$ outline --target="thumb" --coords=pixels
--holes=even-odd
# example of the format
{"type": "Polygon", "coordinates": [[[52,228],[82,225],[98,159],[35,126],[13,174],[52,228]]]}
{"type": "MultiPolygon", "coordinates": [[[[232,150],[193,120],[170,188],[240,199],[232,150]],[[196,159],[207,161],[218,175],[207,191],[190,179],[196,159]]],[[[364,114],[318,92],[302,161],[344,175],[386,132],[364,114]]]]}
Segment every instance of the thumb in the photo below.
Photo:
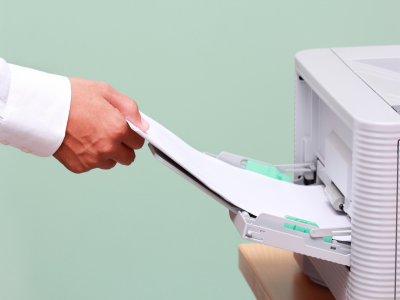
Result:
{"type": "Polygon", "coordinates": [[[126,96],[116,91],[113,92],[115,93],[111,93],[105,97],[108,102],[113,106],[118,109],[123,116],[134,125],[140,129],[141,131],[146,132],[150,127],[149,123],[145,119],[141,117],[137,103],[133,100],[126,96]]]}

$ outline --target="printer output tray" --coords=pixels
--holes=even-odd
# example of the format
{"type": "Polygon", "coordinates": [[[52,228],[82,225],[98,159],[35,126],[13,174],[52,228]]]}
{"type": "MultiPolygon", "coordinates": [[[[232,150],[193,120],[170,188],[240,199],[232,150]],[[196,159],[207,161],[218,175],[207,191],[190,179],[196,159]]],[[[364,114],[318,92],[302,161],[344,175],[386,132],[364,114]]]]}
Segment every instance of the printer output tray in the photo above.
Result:
{"type": "Polygon", "coordinates": [[[196,177],[155,146],[149,143],[149,147],[155,158],[207,194],[224,206],[229,209],[231,219],[243,239],[268,245],[303,254],[336,263],[350,266],[350,246],[345,244],[336,242],[330,243],[326,242],[321,238],[312,238],[309,234],[285,228],[284,224],[287,223],[310,229],[318,228],[314,226],[263,213],[256,217],[248,213],[230,202],[208,187],[196,177]]]}

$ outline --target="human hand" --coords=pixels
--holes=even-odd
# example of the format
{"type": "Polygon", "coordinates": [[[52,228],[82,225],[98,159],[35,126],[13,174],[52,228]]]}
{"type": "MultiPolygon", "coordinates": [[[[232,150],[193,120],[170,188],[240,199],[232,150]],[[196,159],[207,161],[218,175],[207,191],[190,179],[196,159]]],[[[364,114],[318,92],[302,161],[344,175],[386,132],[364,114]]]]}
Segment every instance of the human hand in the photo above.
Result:
{"type": "Polygon", "coordinates": [[[149,130],[149,124],[141,117],[135,101],[120,93],[107,84],[99,82],[76,78],[70,78],[72,97],[65,137],[59,149],[54,153],[54,157],[58,160],[69,170],[75,173],[83,173],[95,168],[110,169],[118,163],[129,166],[135,159],[134,149],[141,149],[145,140],[132,130],[127,123],[126,119],[143,131],[149,130]]]}

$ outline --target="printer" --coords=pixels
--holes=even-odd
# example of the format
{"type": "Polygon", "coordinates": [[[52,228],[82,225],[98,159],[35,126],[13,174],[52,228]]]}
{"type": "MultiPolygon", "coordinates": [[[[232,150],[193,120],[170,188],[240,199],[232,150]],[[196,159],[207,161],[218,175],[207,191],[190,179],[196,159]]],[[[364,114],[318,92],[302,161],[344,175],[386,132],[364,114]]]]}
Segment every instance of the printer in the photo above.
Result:
{"type": "MultiPolygon", "coordinates": [[[[328,287],[336,299],[400,299],[399,213],[399,151],[400,129],[400,46],[376,46],[372,47],[339,48],[306,50],[295,54],[295,135],[294,164],[275,166],[237,155],[223,152],[218,155],[205,154],[236,169],[246,169],[294,185],[302,185],[306,189],[321,188],[322,194],[329,208],[347,221],[347,226],[319,227],[317,223],[294,216],[275,216],[267,210],[256,215],[237,205],[223,194],[193,172],[192,160],[171,156],[170,140],[166,136],[168,132],[147,135],[130,124],[132,128],[149,141],[150,150],[157,159],[229,209],[230,218],[243,239],[292,251],[303,272],[315,282],[328,287]],[[293,173],[293,179],[286,174],[293,173]]],[[[184,144],[179,141],[178,151],[184,152],[184,144]]]]}
{"type": "MultiPolygon", "coordinates": [[[[351,241],[344,246],[349,250],[348,261],[328,259],[316,251],[312,253],[295,249],[300,247],[268,239],[268,230],[275,230],[263,224],[262,215],[254,219],[243,211],[235,215],[231,212],[231,218],[244,239],[278,247],[296,252],[295,257],[303,271],[314,281],[328,287],[336,299],[400,299],[399,238],[399,152],[400,128],[400,46],[378,46],[372,47],[339,48],[306,50],[295,54],[295,133],[294,166],[302,167],[312,162],[312,169],[295,170],[293,183],[309,185],[321,184],[325,186],[325,193],[333,208],[343,210],[351,219],[351,228],[337,228],[342,234],[351,233],[351,241]]],[[[333,234],[325,231],[322,235],[333,234]]],[[[294,223],[303,227],[302,223],[294,223]]]]}

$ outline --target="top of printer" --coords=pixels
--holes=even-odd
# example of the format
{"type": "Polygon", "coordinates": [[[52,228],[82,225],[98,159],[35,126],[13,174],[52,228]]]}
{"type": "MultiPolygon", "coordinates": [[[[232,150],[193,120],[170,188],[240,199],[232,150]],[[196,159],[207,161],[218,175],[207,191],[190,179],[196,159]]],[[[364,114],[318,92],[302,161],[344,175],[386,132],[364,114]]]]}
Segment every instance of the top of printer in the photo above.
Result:
{"type": "Polygon", "coordinates": [[[296,54],[295,64],[296,70],[310,86],[347,125],[353,129],[354,119],[364,123],[400,125],[400,115],[396,112],[400,111],[400,45],[392,46],[353,47],[347,48],[315,49],[302,51],[296,54]]]}

